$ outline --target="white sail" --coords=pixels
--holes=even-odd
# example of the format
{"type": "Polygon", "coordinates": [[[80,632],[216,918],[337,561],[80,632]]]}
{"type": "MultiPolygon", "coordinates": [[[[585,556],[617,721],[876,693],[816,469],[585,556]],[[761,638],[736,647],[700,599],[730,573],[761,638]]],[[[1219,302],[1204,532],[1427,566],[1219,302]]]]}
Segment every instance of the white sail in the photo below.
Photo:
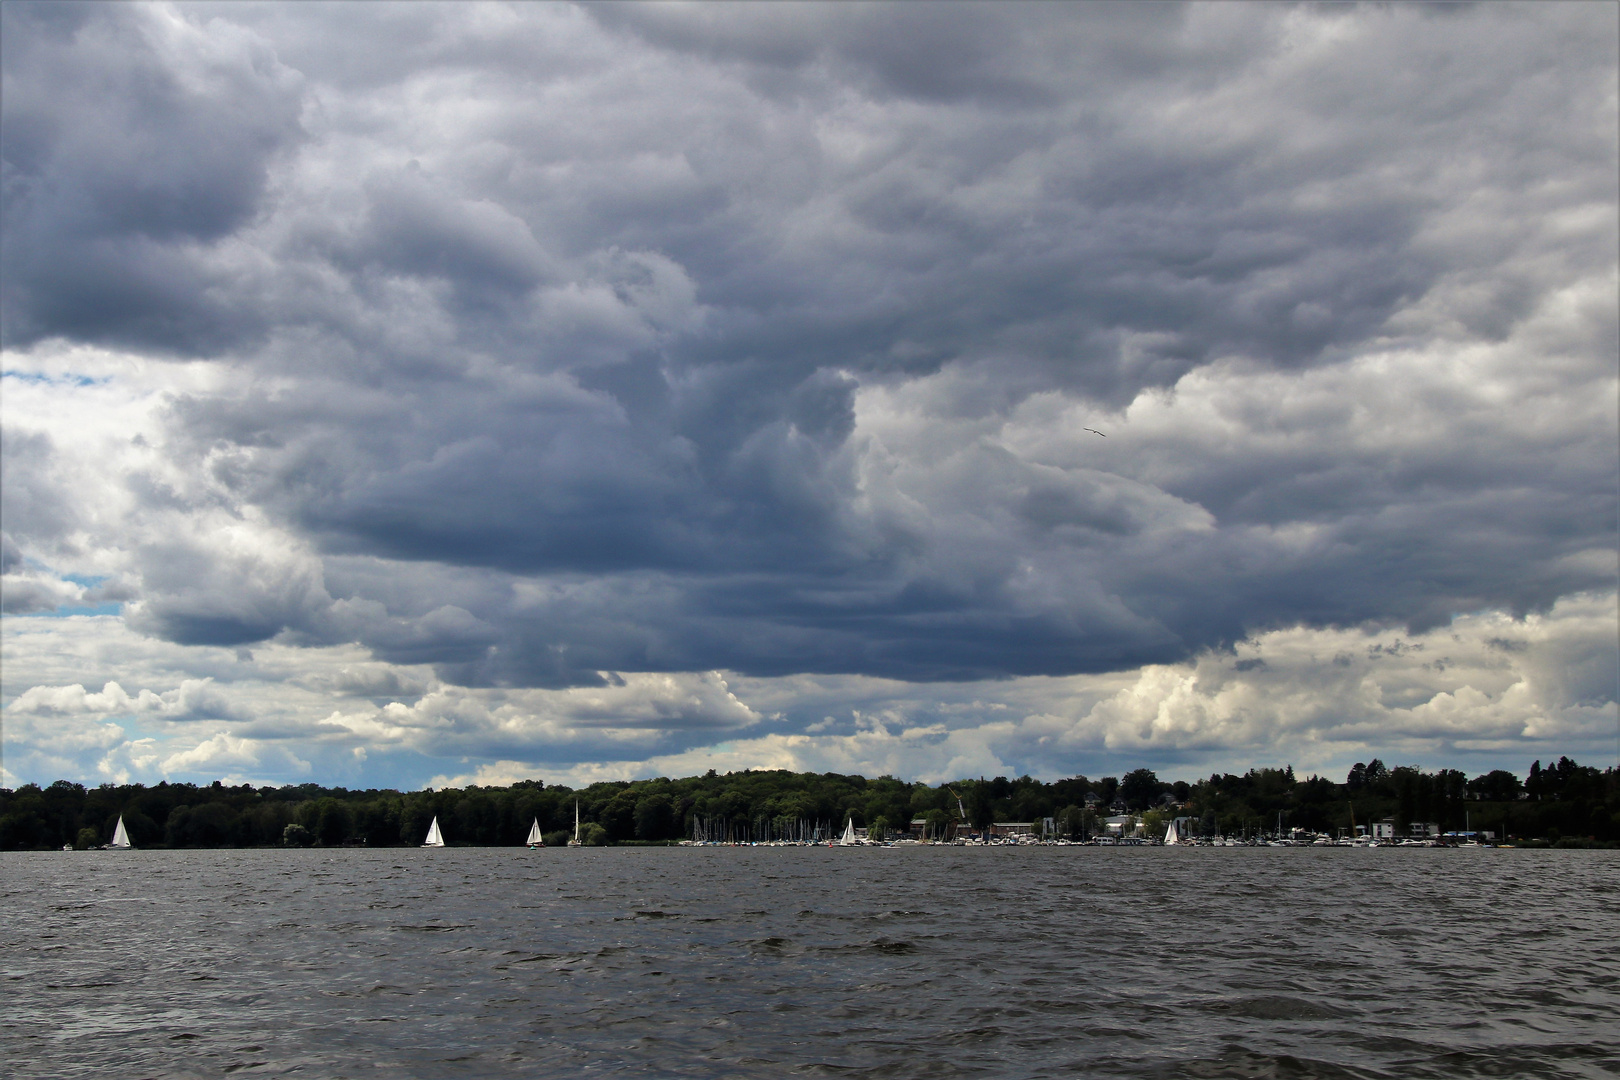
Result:
{"type": "Polygon", "coordinates": [[[575,813],[576,820],[573,836],[569,842],[568,846],[580,846],[580,833],[581,829],[580,820],[580,813],[578,800],[576,798],[575,813]]]}
{"type": "Polygon", "coordinates": [[[108,847],[116,849],[128,849],[132,847],[122,816],[120,814],[113,837],[108,847]]]}
{"type": "Polygon", "coordinates": [[[841,845],[848,846],[852,846],[858,843],[855,834],[852,817],[848,819],[845,831],[840,841],[841,845]]]}
{"type": "Polygon", "coordinates": [[[436,816],[432,820],[428,833],[424,842],[421,846],[426,847],[440,847],[445,846],[441,831],[436,816]]]}
{"type": "Polygon", "coordinates": [[[534,821],[526,842],[529,847],[537,847],[543,845],[543,839],[537,817],[534,821]]]}
{"type": "Polygon", "coordinates": [[[1179,838],[1178,821],[1172,820],[1168,825],[1164,840],[1165,845],[1174,845],[1180,843],[1179,838]]]}

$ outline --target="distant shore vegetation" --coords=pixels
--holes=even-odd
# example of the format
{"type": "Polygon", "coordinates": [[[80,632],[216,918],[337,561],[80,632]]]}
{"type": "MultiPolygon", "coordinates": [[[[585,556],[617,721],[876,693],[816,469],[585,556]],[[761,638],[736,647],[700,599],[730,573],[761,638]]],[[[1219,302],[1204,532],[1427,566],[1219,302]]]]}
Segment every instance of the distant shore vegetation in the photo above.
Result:
{"type": "Polygon", "coordinates": [[[840,830],[850,821],[871,836],[982,828],[994,822],[1036,822],[1076,841],[1104,832],[1109,815],[1133,814],[1151,829],[1181,817],[1195,833],[1237,835],[1283,828],[1342,835],[1356,824],[1390,822],[1400,834],[1419,822],[1450,832],[1470,827],[1504,839],[1576,846],[1620,843],[1620,770],[1592,768],[1563,757],[1549,766],[1534,762],[1524,779],[1502,769],[1470,778],[1461,772],[1359,762],[1341,783],[1318,775],[1298,778],[1291,767],[1214,775],[1195,783],[1162,781],[1145,767],[1117,777],[966,779],[936,786],[886,777],[756,770],[682,778],[596,783],[578,790],[531,780],[510,785],[401,792],[385,789],[173,783],[87,786],[69,781],[0,790],[0,850],[88,848],[107,844],[121,816],[135,848],[416,846],[436,816],[450,845],[519,846],[538,820],[547,845],[563,845],[574,833],[577,806],[581,842],[590,845],[657,844],[693,838],[745,841],[840,830]]]}

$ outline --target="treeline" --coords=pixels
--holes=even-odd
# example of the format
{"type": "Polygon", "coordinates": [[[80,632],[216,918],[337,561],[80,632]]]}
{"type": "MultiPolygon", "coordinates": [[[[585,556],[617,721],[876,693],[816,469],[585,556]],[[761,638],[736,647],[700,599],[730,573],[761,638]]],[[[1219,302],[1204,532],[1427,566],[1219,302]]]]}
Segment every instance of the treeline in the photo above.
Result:
{"type": "Polygon", "coordinates": [[[1499,838],[1557,840],[1574,837],[1602,841],[1620,841],[1620,769],[1599,770],[1562,757],[1548,768],[1534,761],[1523,781],[1510,771],[1496,770],[1470,778],[1458,770],[1425,771],[1413,766],[1386,767],[1379,759],[1354,765],[1342,784],[1317,776],[1297,780],[1291,768],[1253,770],[1241,776],[1215,775],[1193,787],[1187,807],[1201,830],[1231,834],[1249,830],[1274,830],[1278,814],[1285,829],[1297,827],[1334,836],[1354,823],[1363,826],[1391,820],[1397,834],[1404,834],[1416,823],[1431,823],[1445,833],[1464,830],[1489,831],[1499,838]]]}
{"type": "Polygon", "coordinates": [[[1341,784],[1317,775],[1297,779],[1292,767],[1213,775],[1196,783],[1160,781],[1150,769],[1095,779],[1079,776],[1047,783],[1029,777],[964,780],[941,786],[851,775],[760,771],[594,784],[579,790],[527,780],[514,785],[410,792],[295,786],[103,785],[91,788],[67,781],[0,790],[0,849],[94,847],[108,842],[120,815],[136,848],[419,845],[435,816],[451,845],[521,845],[537,820],[549,844],[564,844],[574,829],[576,804],[585,844],[659,843],[689,837],[700,827],[705,836],[749,840],[840,831],[847,820],[881,835],[902,831],[921,819],[936,837],[951,828],[979,829],[995,821],[1040,822],[1050,817],[1059,832],[1079,839],[1100,832],[1109,813],[1151,814],[1155,824],[1172,815],[1192,818],[1194,831],[1232,835],[1299,828],[1332,834],[1380,820],[1393,820],[1401,833],[1414,822],[1433,822],[1446,832],[1471,826],[1513,838],[1620,840],[1620,770],[1588,768],[1562,757],[1553,766],[1532,765],[1525,779],[1501,770],[1469,778],[1461,772],[1359,762],[1341,784]]]}

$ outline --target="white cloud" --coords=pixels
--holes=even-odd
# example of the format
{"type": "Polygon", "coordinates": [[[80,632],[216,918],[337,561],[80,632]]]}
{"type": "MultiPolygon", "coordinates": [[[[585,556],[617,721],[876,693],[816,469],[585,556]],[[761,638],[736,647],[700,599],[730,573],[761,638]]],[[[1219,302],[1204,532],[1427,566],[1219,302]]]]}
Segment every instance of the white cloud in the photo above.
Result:
{"type": "Polygon", "coordinates": [[[506,759],[435,777],[434,785],[505,783],[528,776],[565,783],[760,768],[898,775],[935,782],[966,776],[1030,772],[1048,779],[1077,772],[1118,772],[1150,762],[1168,777],[1194,778],[1212,769],[1288,764],[1338,775],[1353,761],[1377,757],[1429,767],[1506,767],[1522,773],[1532,758],[1572,753],[1604,760],[1618,718],[1614,700],[1572,695],[1567,673],[1587,667],[1594,686],[1617,673],[1611,616],[1615,593],[1573,597],[1548,614],[1517,620],[1499,612],[1463,617],[1446,629],[1412,637],[1401,631],[1292,629],[1259,635],[1230,652],[1208,653],[1189,664],[1152,666],[1132,675],[1011,680],[989,686],[910,685],[858,678],[739,680],[738,691],[763,709],[775,700],[815,709],[834,707],[844,714],[809,726],[806,734],[754,733],[673,754],[560,767],[538,759],[506,759]]]}
{"type": "Polygon", "coordinates": [[[246,773],[284,777],[290,774],[310,774],[311,763],[301,759],[282,746],[239,738],[219,732],[187,749],[170,754],[159,765],[164,775],[192,775],[223,776],[246,773]]]}
{"type": "Polygon", "coordinates": [[[38,572],[32,573],[9,573],[0,578],[0,608],[4,613],[21,615],[54,610],[82,600],[85,589],[76,583],[38,572]]]}

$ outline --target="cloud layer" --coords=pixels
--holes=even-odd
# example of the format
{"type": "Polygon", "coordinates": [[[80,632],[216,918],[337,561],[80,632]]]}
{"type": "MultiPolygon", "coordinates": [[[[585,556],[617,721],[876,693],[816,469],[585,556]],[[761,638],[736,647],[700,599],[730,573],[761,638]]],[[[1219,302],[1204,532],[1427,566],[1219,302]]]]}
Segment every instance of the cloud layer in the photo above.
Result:
{"type": "Polygon", "coordinates": [[[1367,634],[1440,641],[1457,620],[1544,617],[1612,597],[1617,575],[1616,12],[1601,5],[1355,8],[1251,6],[566,6],[16,5],[4,6],[4,593],[9,650],[47,637],[72,656],[83,619],[119,621],[95,679],[47,677],[38,660],[6,662],[7,760],[57,761],[39,716],[77,716],[84,754],[119,725],[214,723],[191,747],[157,741],[142,769],[404,769],[407,758],[611,770],[727,754],[837,761],[836,737],[893,771],[1086,768],[1084,754],[1129,749],[1167,764],[1267,744],[1258,729],[1512,752],[1515,738],[1597,738],[1615,698],[1614,616],[1555,620],[1593,634],[1598,690],[1455,707],[1478,737],[1385,704],[1345,729],[1346,675],[1330,661],[1300,667],[1271,713],[1171,688],[1243,642],[1367,634]],[[1001,701],[1027,735],[1049,713],[1080,732],[958,747],[908,712],[883,751],[871,732],[814,732],[809,680],[846,687],[841,716],[887,701],[1001,701]],[[180,655],[348,656],[351,675],[287,684],[301,721],[231,692],[276,678],[180,655]],[[1167,741],[1141,737],[1089,694],[1122,678],[1162,706],[1167,741]],[[172,651],[169,683],[134,680],[140,640],[172,651]],[[255,766],[250,731],[279,724],[284,757],[255,766]],[[1063,706],[1022,696],[1034,684],[1078,695],[1063,706]]]}
{"type": "Polygon", "coordinates": [[[1035,676],[990,683],[911,683],[861,676],[799,676],[759,679],[716,673],[623,675],[605,686],[562,689],[474,689],[438,682],[428,669],[380,664],[355,646],[318,648],[274,645],[254,651],[176,646],[137,635],[112,615],[16,621],[8,629],[8,661],[37,683],[7,702],[9,768],[15,776],[71,775],[96,780],[229,777],[265,782],[299,782],[315,777],[350,785],[504,783],[527,776],[570,782],[758,767],[905,775],[936,781],[968,775],[1115,773],[1152,761],[1164,774],[1189,776],[1266,761],[1337,773],[1371,750],[1392,760],[1478,768],[1556,751],[1599,760],[1610,751],[1615,725],[1612,594],[1569,597],[1547,614],[1518,620],[1502,613],[1463,617],[1445,630],[1412,637],[1401,631],[1288,629],[1249,638],[1229,652],[1207,652],[1190,661],[1104,675],[1035,676]]]}

